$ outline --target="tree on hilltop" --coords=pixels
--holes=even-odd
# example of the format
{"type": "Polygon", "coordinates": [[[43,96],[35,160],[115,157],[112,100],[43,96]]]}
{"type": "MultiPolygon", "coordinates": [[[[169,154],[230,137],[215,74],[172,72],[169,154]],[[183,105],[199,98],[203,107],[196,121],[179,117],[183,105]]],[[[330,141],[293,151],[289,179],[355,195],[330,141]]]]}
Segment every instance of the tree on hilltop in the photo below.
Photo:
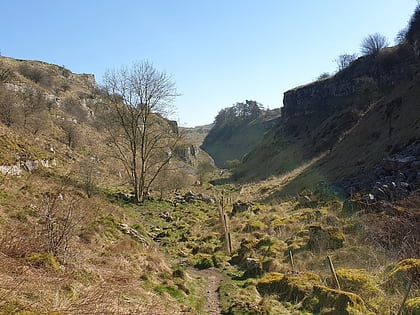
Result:
{"type": "Polygon", "coordinates": [[[338,67],[338,71],[340,71],[348,67],[351,63],[357,59],[357,54],[355,53],[353,54],[343,54],[339,56],[338,57],[335,61],[336,62],[338,67]]]}
{"type": "Polygon", "coordinates": [[[369,35],[365,37],[361,44],[361,51],[363,55],[373,55],[378,53],[381,49],[385,48],[389,45],[388,41],[385,36],[379,33],[375,33],[369,35]]]}
{"type": "Polygon", "coordinates": [[[215,118],[215,125],[220,125],[224,123],[234,122],[245,119],[250,120],[254,119],[260,116],[262,112],[263,106],[255,101],[250,100],[246,100],[244,104],[239,102],[232,106],[224,109],[220,110],[218,114],[215,118]]]}

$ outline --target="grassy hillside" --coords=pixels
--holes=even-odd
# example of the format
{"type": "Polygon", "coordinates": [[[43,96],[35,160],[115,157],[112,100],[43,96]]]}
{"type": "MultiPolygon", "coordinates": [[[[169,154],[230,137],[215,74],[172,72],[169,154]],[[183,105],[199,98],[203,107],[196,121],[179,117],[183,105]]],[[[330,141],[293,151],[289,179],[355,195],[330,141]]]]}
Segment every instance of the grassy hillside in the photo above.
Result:
{"type": "MultiPolygon", "coordinates": [[[[222,117],[223,109],[216,118],[216,122],[203,141],[202,147],[214,160],[216,165],[220,168],[225,168],[240,161],[260,143],[266,133],[280,114],[279,110],[261,110],[255,105],[258,113],[241,116],[242,113],[226,114],[227,118],[222,117]]],[[[248,101],[244,104],[241,103],[229,108],[223,110],[228,111],[240,111],[242,110],[235,107],[246,107],[249,103],[254,104],[258,104],[252,101],[248,101]]]]}
{"type": "Polygon", "coordinates": [[[296,188],[324,181],[331,182],[343,177],[357,174],[366,169],[371,168],[392,152],[395,152],[419,138],[419,108],[417,102],[419,81],[416,76],[420,65],[408,46],[403,45],[383,50],[379,55],[362,57],[334,76],[290,91],[285,93],[285,107],[283,111],[284,116],[277,126],[270,130],[255,149],[247,155],[243,163],[235,171],[235,178],[243,180],[266,178],[272,175],[284,174],[322,154],[329,153],[311,171],[313,175],[308,177],[308,182],[296,184],[296,188]]]}
{"type": "MultiPolygon", "coordinates": [[[[204,281],[194,274],[187,275],[185,268],[178,265],[174,257],[161,249],[153,234],[159,227],[154,225],[154,218],[171,206],[160,201],[142,206],[128,203],[130,189],[124,176],[125,170],[109,146],[109,140],[98,124],[97,111],[102,101],[101,91],[97,89],[93,76],[74,74],[62,67],[37,61],[27,61],[1,57],[0,62],[1,80],[0,85],[0,266],[0,314],[143,314],[152,309],[158,314],[195,314],[204,312],[204,281]]],[[[176,171],[167,169],[153,187],[153,199],[166,198],[172,189],[185,187],[196,180],[195,167],[175,158],[176,171]]]]}

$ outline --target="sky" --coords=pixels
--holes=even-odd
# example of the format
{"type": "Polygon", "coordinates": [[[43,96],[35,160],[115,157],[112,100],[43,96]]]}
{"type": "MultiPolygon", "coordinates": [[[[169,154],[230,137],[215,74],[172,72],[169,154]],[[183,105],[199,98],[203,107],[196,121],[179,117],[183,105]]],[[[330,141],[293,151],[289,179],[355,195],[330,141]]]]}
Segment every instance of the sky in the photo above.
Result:
{"type": "Polygon", "coordinates": [[[124,67],[143,60],[151,61],[157,69],[170,75],[175,82],[179,95],[175,102],[176,113],[172,117],[182,126],[192,127],[212,123],[219,110],[247,100],[255,100],[270,109],[282,107],[284,91],[313,81],[323,72],[333,73],[338,68],[334,60],[340,55],[346,53],[359,53],[361,40],[368,35],[378,32],[386,36],[392,46],[397,33],[406,26],[417,4],[417,0],[288,0],[84,0],[1,0],[0,39],[0,55],[21,59],[39,60],[63,66],[76,73],[92,73],[100,85],[105,71],[124,67]]]}

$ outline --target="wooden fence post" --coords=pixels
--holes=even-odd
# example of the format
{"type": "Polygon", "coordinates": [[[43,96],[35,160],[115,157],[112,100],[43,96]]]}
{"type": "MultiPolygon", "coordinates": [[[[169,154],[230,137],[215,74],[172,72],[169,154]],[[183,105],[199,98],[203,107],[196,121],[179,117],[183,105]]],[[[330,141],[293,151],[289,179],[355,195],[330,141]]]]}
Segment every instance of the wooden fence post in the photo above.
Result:
{"type": "Polygon", "coordinates": [[[340,284],[339,283],[338,278],[336,274],[335,269],[333,265],[333,263],[330,256],[327,256],[328,262],[329,262],[329,266],[335,280],[338,290],[341,290],[340,284]]]}

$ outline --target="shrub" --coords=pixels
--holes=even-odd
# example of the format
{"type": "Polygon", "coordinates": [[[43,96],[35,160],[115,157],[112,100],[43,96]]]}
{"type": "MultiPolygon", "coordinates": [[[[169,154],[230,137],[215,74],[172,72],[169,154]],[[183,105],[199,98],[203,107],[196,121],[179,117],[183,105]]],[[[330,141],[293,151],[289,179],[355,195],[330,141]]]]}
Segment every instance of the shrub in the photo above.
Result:
{"type": "Polygon", "coordinates": [[[206,254],[198,254],[193,256],[192,260],[194,267],[198,268],[199,269],[207,269],[213,267],[214,267],[213,259],[212,255],[206,254]]]}
{"type": "Polygon", "coordinates": [[[43,267],[54,270],[58,270],[60,269],[60,265],[55,257],[52,253],[44,252],[40,252],[42,253],[32,253],[28,258],[27,256],[27,261],[34,265],[38,267],[43,267]]]}

